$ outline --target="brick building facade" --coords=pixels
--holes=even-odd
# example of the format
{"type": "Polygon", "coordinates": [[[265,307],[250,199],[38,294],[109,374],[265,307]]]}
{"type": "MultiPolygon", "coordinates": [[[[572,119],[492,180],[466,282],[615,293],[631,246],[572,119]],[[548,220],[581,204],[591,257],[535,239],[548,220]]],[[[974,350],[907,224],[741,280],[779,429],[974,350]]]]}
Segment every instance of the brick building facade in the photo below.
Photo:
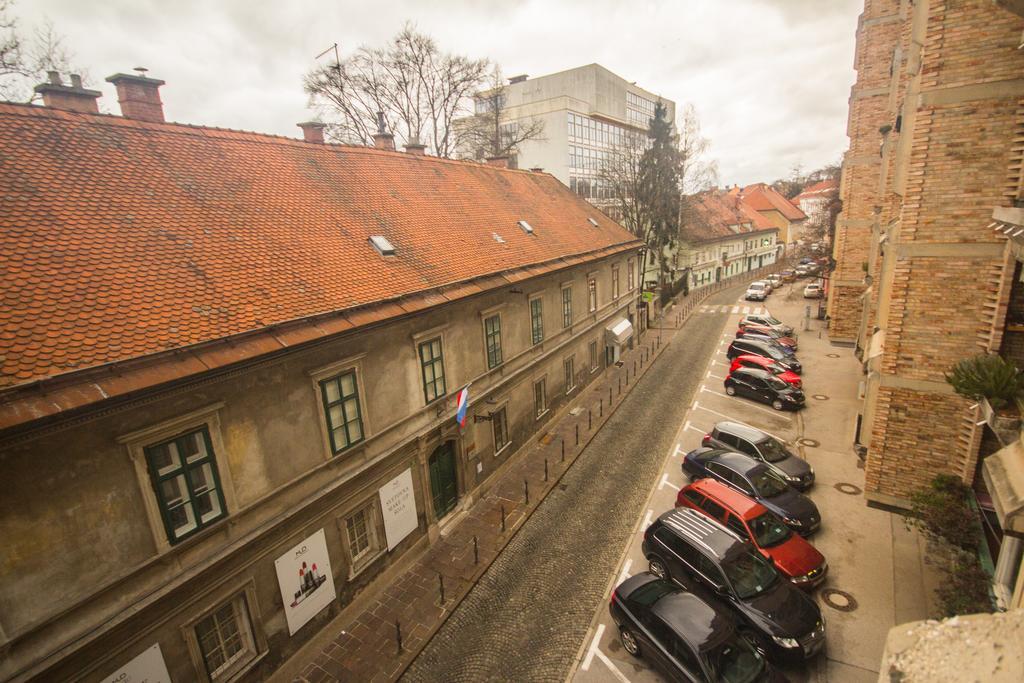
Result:
{"type": "Polygon", "coordinates": [[[850,97],[849,148],[844,157],[840,190],[844,208],[837,223],[834,255],[837,263],[828,304],[832,339],[854,344],[865,366],[864,401],[856,438],[866,449],[866,496],[876,504],[904,506],[909,492],[942,472],[955,473],[968,482],[974,479],[981,436],[977,407],[953,393],[943,374],[961,358],[1000,350],[1013,271],[1005,236],[991,229],[996,208],[1020,206],[1020,141],[1024,117],[1024,52],[1019,50],[1024,20],[1009,4],[983,0],[953,1],[867,0],[858,27],[855,63],[858,75],[850,97]]]}

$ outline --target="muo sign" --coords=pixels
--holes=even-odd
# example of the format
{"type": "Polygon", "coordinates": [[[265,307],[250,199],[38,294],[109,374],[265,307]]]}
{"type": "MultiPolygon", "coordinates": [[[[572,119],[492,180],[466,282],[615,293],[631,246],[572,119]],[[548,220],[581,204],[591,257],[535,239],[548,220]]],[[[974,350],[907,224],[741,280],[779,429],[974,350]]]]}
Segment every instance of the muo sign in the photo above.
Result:
{"type": "Polygon", "coordinates": [[[379,489],[381,508],[385,529],[388,551],[392,550],[404,538],[418,527],[418,519],[416,509],[412,475],[411,469],[407,469],[384,486],[379,489]]]}
{"type": "Polygon", "coordinates": [[[336,594],[325,537],[324,530],[320,529],[284,554],[274,562],[276,569],[290,635],[294,635],[301,627],[335,599],[336,594]]]}

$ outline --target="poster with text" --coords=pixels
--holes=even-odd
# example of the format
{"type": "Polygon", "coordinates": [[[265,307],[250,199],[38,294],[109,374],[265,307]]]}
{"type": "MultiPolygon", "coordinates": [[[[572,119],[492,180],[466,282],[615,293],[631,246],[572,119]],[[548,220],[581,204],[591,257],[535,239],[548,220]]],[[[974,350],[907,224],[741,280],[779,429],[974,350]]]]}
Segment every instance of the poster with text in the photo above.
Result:
{"type": "Polygon", "coordinates": [[[159,643],[153,645],[135,657],[122,667],[104,679],[104,683],[171,683],[159,643]]]}
{"type": "Polygon", "coordinates": [[[410,533],[418,528],[418,519],[416,509],[411,468],[399,475],[379,489],[381,508],[384,524],[388,550],[390,551],[410,533]]]}
{"type": "Polygon", "coordinates": [[[336,595],[324,531],[320,529],[276,560],[275,565],[290,635],[294,635],[301,627],[335,599],[336,595]]]}

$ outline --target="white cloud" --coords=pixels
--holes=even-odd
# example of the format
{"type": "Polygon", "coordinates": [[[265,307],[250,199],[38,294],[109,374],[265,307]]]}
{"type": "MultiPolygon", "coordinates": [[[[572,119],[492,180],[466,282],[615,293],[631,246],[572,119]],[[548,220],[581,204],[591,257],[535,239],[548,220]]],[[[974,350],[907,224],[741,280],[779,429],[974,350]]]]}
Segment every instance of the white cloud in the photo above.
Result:
{"type": "Polygon", "coordinates": [[[535,76],[596,62],[652,91],[697,108],[724,182],[746,183],[785,176],[797,162],[807,170],[836,160],[846,145],[845,128],[848,92],[855,76],[852,68],[855,28],[861,0],[763,0],[630,2],[606,0],[531,0],[515,3],[480,0],[379,0],[375,2],[293,0],[286,3],[264,0],[181,1],[170,3],[153,0],[21,0],[14,9],[27,25],[49,17],[103,93],[106,111],[117,112],[114,90],[102,78],[138,66],[149,67],[149,75],[168,81],[161,93],[169,120],[298,136],[297,122],[310,118],[300,81],[318,53],[337,42],[344,53],[363,43],[381,43],[410,19],[448,50],[496,60],[507,74],[528,73],[535,76]]]}

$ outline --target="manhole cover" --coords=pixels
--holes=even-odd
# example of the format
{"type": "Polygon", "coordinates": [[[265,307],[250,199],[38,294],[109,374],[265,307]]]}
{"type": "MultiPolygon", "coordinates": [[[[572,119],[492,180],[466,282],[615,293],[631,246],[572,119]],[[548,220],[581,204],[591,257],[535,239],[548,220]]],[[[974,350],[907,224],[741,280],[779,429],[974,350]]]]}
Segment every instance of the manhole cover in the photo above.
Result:
{"type": "Polygon", "coordinates": [[[834,488],[842,493],[849,495],[859,495],[862,493],[862,489],[854,484],[843,482],[839,482],[834,485],[834,488]]]}
{"type": "Polygon", "coordinates": [[[821,595],[824,602],[829,606],[839,611],[846,612],[851,612],[856,610],[858,606],[856,599],[850,594],[844,591],[829,588],[822,590],[821,595]]]}
{"type": "Polygon", "coordinates": [[[829,396],[822,394],[815,394],[811,396],[813,397],[811,398],[822,401],[829,400],[829,396]]]}
{"type": "Polygon", "coordinates": [[[841,356],[838,354],[834,353],[833,353],[826,354],[827,357],[832,358],[838,358],[841,356]]]}
{"type": "Polygon", "coordinates": [[[820,446],[820,442],[816,440],[808,438],[803,438],[799,440],[798,439],[798,443],[804,446],[809,447],[816,447],[820,446]]]}

